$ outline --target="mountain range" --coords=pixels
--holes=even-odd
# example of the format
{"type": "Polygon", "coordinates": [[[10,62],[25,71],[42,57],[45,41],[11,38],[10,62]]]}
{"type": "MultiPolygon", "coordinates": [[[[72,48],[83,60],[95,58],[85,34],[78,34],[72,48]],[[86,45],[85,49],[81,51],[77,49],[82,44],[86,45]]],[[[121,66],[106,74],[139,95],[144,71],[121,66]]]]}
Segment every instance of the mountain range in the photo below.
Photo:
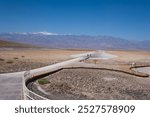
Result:
{"type": "Polygon", "coordinates": [[[109,36],[97,36],[79,35],[60,35],[55,33],[41,32],[38,32],[34,33],[0,33],[0,40],[10,41],[15,42],[23,43],[27,44],[31,44],[37,46],[49,48],[68,49],[77,49],[75,48],[82,49],[96,49],[115,50],[150,50],[150,40],[141,41],[141,42],[130,41],[125,39],[109,36]]]}
{"type": "Polygon", "coordinates": [[[38,48],[38,47],[27,44],[25,44],[14,42],[8,41],[0,40],[0,50],[3,48],[17,48],[15,49],[20,48],[38,48]]]}

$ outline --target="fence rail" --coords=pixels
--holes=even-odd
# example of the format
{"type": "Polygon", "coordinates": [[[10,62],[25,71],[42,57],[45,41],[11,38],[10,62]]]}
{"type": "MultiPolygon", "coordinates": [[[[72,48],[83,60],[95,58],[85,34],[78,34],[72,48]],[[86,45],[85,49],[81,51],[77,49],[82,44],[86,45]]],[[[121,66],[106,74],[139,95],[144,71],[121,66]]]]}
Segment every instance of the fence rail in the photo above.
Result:
{"type": "Polygon", "coordinates": [[[23,88],[23,99],[30,100],[48,100],[48,99],[39,95],[28,89],[27,85],[26,84],[27,80],[31,79],[32,77],[31,73],[29,72],[31,71],[26,71],[23,76],[22,78],[23,88]]]}
{"type": "Polygon", "coordinates": [[[64,65],[69,64],[76,61],[81,61],[89,58],[91,56],[85,56],[87,57],[82,57],[74,59],[59,63],[49,66],[48,66],[44,68],[40,68],[36,70],[33,70],[24,72],[24,74],[22,78],[23,89],[22,90],[23,99],[32,100],[50,100],[42,96],[37,94],[29,89],[27,86],[30,81],[31,83],[31,80],[35,80],[37,76],[38,77],[39,77],[43,75],[53,73],[57,71],[62,69],[64,65]]]}

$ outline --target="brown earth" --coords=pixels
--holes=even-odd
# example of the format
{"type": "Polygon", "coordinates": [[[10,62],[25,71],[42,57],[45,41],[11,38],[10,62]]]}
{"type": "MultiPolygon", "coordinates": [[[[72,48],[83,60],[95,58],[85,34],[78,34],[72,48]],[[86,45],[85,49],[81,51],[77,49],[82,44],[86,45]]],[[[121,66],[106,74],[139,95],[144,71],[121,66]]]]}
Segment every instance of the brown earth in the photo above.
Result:
{"type": "Polygon", "coordinates": [[[52,64],[66,60],[71,59],[70,55],[74,54],[83,53],[87,51],[77,50],[66,50],[44,49],[23,49],[19,48],[21,49],[9,50],[0,50],[0,72],[14,72],[28,70],[41,67],[44,66],[52,64]]]}
{"type": "Polygon", "coordinates": [[[150,52],[148,51],[108,51],[108,53],[113,54],[118,56],[119,57],[108,60],[88,60],[84,61],[87,63],[91,63],[96,65],[102,68],[106,68],[111,69],[120,70],[126,72],[130,72],[128,73],[146,76],[148,75],[140,74],[137,72],[136,73],[132,70],[129,68],[133,67],[130,65],[133,63],[137,64],[134,66],[139,67],[146,66],[150,66],[150,52]]]}
{"type": "MultiPolygon", "coordinates": [[[[38,82],[34,82],[33,85],[32,90],[37,93],[47,98],[52,99],[126,99],[149,100],[150,98],[150,79],[148,78],[144,78],[120,72],[111,71],[107,70],[102,70],[84,69],[78,68],[80,69],[65,69],[54,74],[48,76],[43,79],[48,79],[49,83],[42,85],[38,84],[38,82]],[[39,86],[45,92],[37,90],[39,86]]],[[[85,66],[96,66],[100,68],[105,68],[130,72],[131,62],[135,62],[137,66],[149,66],[150,64],[150,52],[138,51],[107,51],[107,52],[118,56],[117,58],[106,60],[96,60],[96,64],[94,60],[89,60],[83,61],[86,63],[85,66]]],[[[77,65],[72,65],[77,67],[82,66],[84,66],[82,61],[82,63],[77,63],[77,65]]]]}
{"type": "Polygon", "coordinates": [[[126,99],[149,100],[150,98],[150,79],[142,79],[139,77],[134,76],[123,73],[111,71],[103,70],[83,69],[79,68],[81,69],[65,69],[63,70],[43,78],[49,81],[49,83],[42,85],[38,84],[37,82],[33,84],[32,90],[37,93],[44,96],[45,97],[51,99],[90,99],[101,99],[126,99]],[[37,86],[42,88],[46,94],[41,91],[37,90],[37,86]]]}
{"type": "MultiPolygon", "coordinates": [[[[72,70],[70,69],[66,69],[46,77],[50,83],[43,85],[38,84],[38,82],[34,82],[33,85],[32,90],[50,99],[150,99],[150,81],[148,77],[144,79],[139,77],[119,72],[103,70],[81,69],[72,70]],[[37,89],[38,86],[48,94],[47,95],[37,89]]],[[[83,53],[88,52],[83,50],[63,50],[51,49],[52,50],[45,49],[16,49],[14,50],[0,50],[0,72],[12,72],[25,70],[29,70],[35,68],[52,64],[66,60],[71,59],[70,55],[75,54],[83,53]]],[[[131,66],[131,63],[134,62],[138,65],[150,65],[150,52],[146,51],[105,51],[118,56],[119,57],[107,60],[92,60],[87,60],[83,62],[77,63],[80,67],[80,64],[88,64],[102,68],[106,68],[122,70],[128,71],[131,66]]]]}

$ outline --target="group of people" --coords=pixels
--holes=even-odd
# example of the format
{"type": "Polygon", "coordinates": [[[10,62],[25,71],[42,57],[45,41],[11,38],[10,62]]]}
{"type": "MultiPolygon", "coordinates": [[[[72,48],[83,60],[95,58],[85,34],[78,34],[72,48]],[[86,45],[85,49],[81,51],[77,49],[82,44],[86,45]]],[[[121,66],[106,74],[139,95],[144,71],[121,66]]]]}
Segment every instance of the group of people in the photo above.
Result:
{"type": "Polygon", "coordinates": [[[87,54],[87,56],[88,58],[92,56],[91,54],[87,54]]]}

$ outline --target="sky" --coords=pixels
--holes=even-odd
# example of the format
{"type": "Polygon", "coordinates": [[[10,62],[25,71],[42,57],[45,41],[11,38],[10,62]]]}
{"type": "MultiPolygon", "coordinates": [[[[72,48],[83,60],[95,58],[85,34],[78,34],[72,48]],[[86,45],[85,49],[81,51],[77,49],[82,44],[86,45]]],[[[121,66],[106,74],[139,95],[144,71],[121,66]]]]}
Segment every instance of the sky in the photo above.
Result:
{"type": "Polygon", "coordinates": [[[134,40],[138,41],[145,40],[150,40],[150,0],[0,0],[0,32],[51,32],[61,34],[89,35],[106,35],[124,38],[130,40],[134,40]]]}

